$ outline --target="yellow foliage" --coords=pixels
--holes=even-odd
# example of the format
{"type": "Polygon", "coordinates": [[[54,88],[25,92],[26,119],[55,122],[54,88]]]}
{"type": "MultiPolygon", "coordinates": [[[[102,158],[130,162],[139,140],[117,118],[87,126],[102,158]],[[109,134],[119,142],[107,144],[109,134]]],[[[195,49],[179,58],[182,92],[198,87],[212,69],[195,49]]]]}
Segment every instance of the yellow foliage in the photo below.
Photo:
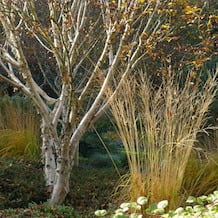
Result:
{"type": "Polygon", "coordinates": [[[170,25],[168,24],[163,24],[162,27],[164,29],[169,29],[170,27],[170,25]]]}
{"type": "Polygon", "coordinates": [[[201,10],[201,9],[195,6],[196,7],[192,7],[188,5],[187,5],[184,10],[185,14],[187,15],[191,15],[201,10]]]}

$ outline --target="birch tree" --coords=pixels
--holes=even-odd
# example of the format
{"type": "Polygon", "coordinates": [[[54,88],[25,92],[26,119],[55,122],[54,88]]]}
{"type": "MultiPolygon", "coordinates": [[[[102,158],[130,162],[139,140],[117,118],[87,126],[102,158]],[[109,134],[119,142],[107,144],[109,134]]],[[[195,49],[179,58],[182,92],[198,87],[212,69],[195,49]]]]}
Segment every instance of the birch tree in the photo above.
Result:
{"type": "MultiPolygon", "coordinates": [[[[44,161],[44,170],[46,183],[51,193],[49,205],[61,204],[69,191],[69,181],[71,169],[75,163],[75,156],[80,140],[83,135],[105,111],[110,100],[117,91],[125,76],[134,70],[145,56],[149,52],[171,32],[170,21],[170,16],[172,4],[170,0],[161,1],[157,0],[128,0],[98,0],[94,1],[84,0],[48,0],[42,1],[43,7],[37,7],[37,1],[31,0],[0,0],[0,17],[2,36],[0,47],[0,79],[15,87],[32,100],[41,118],[42,153],[44,161]],[[53,76],[49,81],[55,90],[57,97],[51,97],[35,78],[28,63],[28,54],[25,50],[25,37],[31,37],[38,42],[37,47],[51,54],[56,66],[56,72],[50,72],[53,76]],[[104,91],[114,76],[120,80],[119,84],[114,89],[110,97],[106,99],[104,91]],[[40,15],[41,10],[44,10],[46,15],[43,19],[40,15]]],[[[48,73],[41,67],[38,73],[46,77],[48,73]]]]}

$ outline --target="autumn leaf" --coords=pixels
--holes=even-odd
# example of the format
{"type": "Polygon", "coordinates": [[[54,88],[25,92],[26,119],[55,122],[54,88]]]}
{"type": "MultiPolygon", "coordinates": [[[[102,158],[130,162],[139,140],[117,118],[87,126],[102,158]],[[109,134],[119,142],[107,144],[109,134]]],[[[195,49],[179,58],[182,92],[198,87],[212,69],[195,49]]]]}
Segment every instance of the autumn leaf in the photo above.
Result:
{"type": "Polygon", "coordinates": [[[186,15],[190,15],[195,13],[201,10],[201,9],[196,7],[192,7],[188,5],[188,6],[185,7],[184,11],[186,15]]]}
{"type": "Polygon", "coordinates": [[[163,24],[162,27],[164,29],[169,29],[170,27],[170,25],[168,24],[163,24]]]}
{"type": "Polygon", "coordinates": [[[206,57],[204,58],[203,58],[190,62],[192,64],[197,65],[201,65],[206,61],[210,60],[211,59],[206,57]]]}

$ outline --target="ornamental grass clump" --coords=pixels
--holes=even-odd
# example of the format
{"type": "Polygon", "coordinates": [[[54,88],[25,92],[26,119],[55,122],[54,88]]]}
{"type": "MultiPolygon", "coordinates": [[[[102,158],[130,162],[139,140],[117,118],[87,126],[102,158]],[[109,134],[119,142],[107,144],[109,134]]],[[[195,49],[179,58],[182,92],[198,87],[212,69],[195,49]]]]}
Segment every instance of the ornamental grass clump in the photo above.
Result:
{"type": "Polygon", "coordinates": [[[33,106],[30,101],[28,101],[24,98],[17,96],[12,97],[6,96],[2,96],[0,103],[0,157],[24,157],[30,159],[38,159],[40,154],[40,131],[39,120],[35,110],[34,110],[33,106]]]}
{"type": "Polygon", "coordinates": [[[188,162],[185,172],[185,178],[183,182],[183,186],[184,190],[188,190],[190,196],[191,195],[196,196],[207,195],[211,193],[218,188],[218,153],[217,151],[215,152],[206,152],[205,157],[201,158],[196,154],[191,155],[191,156],[188,162]]]}
{"type": "MultiPolygon", "coordinates": [[[[124,200],[134,200],[141,196],[147,196],[150,203],[158,202],[163,199],[168,199],[169,203],[169,208],[175,208],[183,202],[189,194],[189,190],[184,190],[183,184],[186,179],[185,172],[192,152],[199,149],[195,147],[196,135],[202,131],[206,131],[205,123],[208,107],[212,102],[216,92],[215,88],[216,84],[215,75],[209,74],[206,81],[202,81],[201,77],[191,72],[186,75],[177,72],[173,72],[169,70],[168,74],[160,76],[158,84],[150,77],[145,74],[125,78],[123,82],[119,87],[119,91],[111,101],[111,110],[116,122],[119,134],[127,155],[129,170],[129,174],[124,177],[121,181],[121,186],[124,190],[121,195],[124,200]]],[[[109,93],[112,88],[117,86],[113,84],[108,90],[109,93]]]]}

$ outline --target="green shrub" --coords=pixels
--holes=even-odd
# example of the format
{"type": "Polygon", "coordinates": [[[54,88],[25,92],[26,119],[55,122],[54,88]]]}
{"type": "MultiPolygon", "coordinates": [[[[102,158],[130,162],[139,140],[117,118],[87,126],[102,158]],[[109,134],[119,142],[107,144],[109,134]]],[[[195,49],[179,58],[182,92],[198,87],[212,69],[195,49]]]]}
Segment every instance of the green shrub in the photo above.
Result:
{"type": "Polygon", "coordinates": [[[125,159],[125,153],[122,151],[117,150],[117,153],[111,153],[110,156],[106,153],[105,154],[98,152],[92,154],[89,158],[89,163],[90,163],[92,167],[98,168],[113,167],[113,163],[117,166],[121,166],[124,163],[125,159]],[[112,159],[113,161],[112,163],[112,159]]]}

